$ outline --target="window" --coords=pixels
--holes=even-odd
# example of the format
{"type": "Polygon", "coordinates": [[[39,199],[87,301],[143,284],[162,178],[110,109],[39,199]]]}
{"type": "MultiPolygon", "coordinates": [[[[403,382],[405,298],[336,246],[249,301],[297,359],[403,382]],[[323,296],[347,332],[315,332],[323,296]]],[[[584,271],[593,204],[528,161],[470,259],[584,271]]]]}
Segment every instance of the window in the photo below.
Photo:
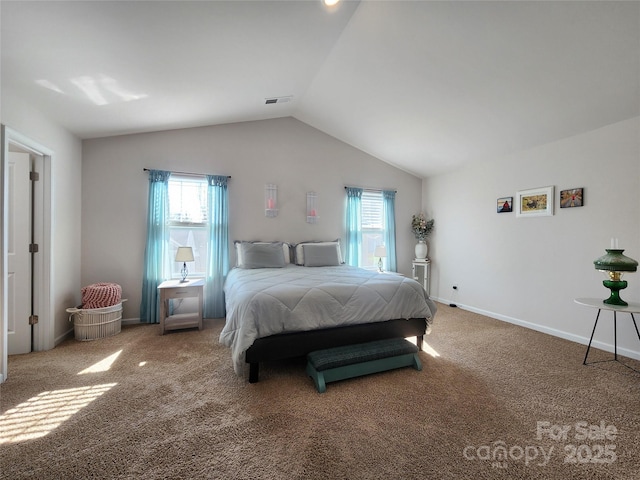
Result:
{"type": "MultiPolygon", "coordinates": [[[[178,246],[188,246],[192,247],[195,261],[187,265],[190,277],[206,277],[206,272],[208,245],[208,225],[207,182],[205,177],[171,175],[168,183],[169,211],[169,257],[174,260],[178,246]]],[[[171,279],[181,278],[180,272],[182,264],[171,260],[170,266],[171,279]]]]}
{"type": "Polygon", "coordinates": [[[200,176],[176,175],[169,171],[149,170],[149,189],[147,223],[147,236],[145,249],[140,317],[143,323],[158,323],[158,286],[168,278],[178,278],[181,265],[174,260],[178,246],[192,246],[195,261],[188,267],[190,276],[205,278],[204,297],[204,318],[221,318],[225,316],[225,308],[223,287],[226,276],[229,270],[228,219],[228,176],[214,175],[200,176]]]}
{"type": "Polygon", "coordinates": [[[345,187],[346,193],[346,216],[345,259],[347,264],[373,270],[377,264],[377,260],[374,256],[376,246],[386,246],[387,256],[383,261],[383,268],[396,272],[395,221],[395,200],[396,192],[391,190],[366,190],[356,187],[345,187]]]}
{"type": "MultiPolygon", "coordinates": [[[[385,244],[384,240],[386,227],[384,216],[384,209],[382,192],[378,191],[363,191],[361,200],[362,230],[362,245],[360,262],[360,266],[367,269],[372,269],[377,268],[378,259],[373,257],[376,246],[385,244]]],[[[386,259],[383,259],[384,268],[386,268],[386,259]]]]}

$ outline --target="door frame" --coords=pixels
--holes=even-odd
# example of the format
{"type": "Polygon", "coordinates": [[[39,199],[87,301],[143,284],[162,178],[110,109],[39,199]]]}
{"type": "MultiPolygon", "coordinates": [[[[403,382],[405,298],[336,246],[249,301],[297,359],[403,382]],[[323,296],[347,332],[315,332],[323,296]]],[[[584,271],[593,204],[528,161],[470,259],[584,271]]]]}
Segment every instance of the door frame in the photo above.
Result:
{"type": "Polygon", "coordinates": [[[54,155],[53,151],[2,124],[1,128],[2,158],[0,165],[0,221],[2,225],[2,234],[0,238],[0,309],[1,313],[0,326],[0,383],[7,379],[8,355],[8,307],[7,303],[8,291],[7,279],[8,275],[8,160],[9,144],[14,145],[39,157],[36,163],[37,171],[41,174],[35,190],[35,203],[42,206],[41,212],[36,211],[34,222],[34,232],[35,240],[39,245],[39,253],[34,256],[34,302],[39,319],[33,330],[33,339],[34,351],[50,350],[55,344],[53,292],[53,271],[52,256],[53,246],[52,223],[53,213],[52,182],[52,174],[54,155]]]}

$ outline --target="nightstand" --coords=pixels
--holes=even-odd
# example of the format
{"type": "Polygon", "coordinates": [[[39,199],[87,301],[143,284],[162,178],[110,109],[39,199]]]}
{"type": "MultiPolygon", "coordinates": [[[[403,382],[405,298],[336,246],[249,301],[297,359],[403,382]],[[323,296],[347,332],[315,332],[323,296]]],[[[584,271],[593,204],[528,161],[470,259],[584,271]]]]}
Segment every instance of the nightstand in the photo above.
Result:
{"type": "Polygon", "coordinates": [[[171,280],[163,282],[158,288],[160,295],[160,319],[161,335],[164,335],[165,331],[186,328],[197,327],[202,331],[203,319],[203,288],[205,283],[204,279],[192,279],[182,283],[178,280],[171,280]],[[198,312],[171,315],[167,315],[169,310],[168,305],[169,299],[198,298],[198,312]]]}
{"type": "Polygon", "coordinates": [[[430,259],[414,259],[412,263],[412,277],[422,285],[428,295],[430,294],[430,259]]]}

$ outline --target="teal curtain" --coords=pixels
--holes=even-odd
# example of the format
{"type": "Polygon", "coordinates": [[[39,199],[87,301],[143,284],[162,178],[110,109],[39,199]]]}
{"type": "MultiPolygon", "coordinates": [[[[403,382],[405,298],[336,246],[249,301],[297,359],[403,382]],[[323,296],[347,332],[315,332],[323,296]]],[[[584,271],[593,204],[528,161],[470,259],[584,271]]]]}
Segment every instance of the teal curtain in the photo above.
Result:
{"type": "Polygon", "coordinates": [[[209,247],[204,296],[204,318],[225,318],[225,302],[223,289],[225,280],[229,270],[228,211],[228,176],[207,175],[208,187],[209,235],[208,249],[209,247]]]}
{"type": "Polygon", "coordinates": [[[168,181],[171,173],[166,171],[149,170],[149,183],[147,229],[147,239],[144,257],[144,263],[142,293],[142,298],[140,308],[140,321],[146,323],[159,323],[159,300],[158,287],[164,280],[164,268],[168,263],[168,248],[169,231],[166,219],[169,213],[168,190],[168,181]]]}
{"type": "Polygon", "coordinates": [[[352,187],[347,187],[346,228],[345,260],[348,265],[356,266],[360,266],[362,243],[362,232],[361,227],[362,223],[361,216],[361,201],[363,189],[352,187]]]}
{"type": "Polygon", "coordinates": [[[387,252],[388,270],[393,272],[397,271],[395,236],[395,191],[383,191],[383,215],[386,228],[385,231],[384,240],[387,252]]]}

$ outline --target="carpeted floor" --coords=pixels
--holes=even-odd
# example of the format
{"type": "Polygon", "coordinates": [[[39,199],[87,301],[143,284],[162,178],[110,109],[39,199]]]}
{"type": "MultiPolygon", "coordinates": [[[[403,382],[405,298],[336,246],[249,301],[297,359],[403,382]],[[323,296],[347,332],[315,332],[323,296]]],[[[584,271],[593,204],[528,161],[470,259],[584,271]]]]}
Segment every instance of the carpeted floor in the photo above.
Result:
{"type": "MultiPolygon", "coordinates": [[[[305,360],[269,363],[261,366],[261,382],[252,385],[233,373],[229,350],[217,343],[223,320],[208,320],[204,331],[186,330],[159,336],[157,325],[127,326],[115,337],[89,342],[68,341],[50,351],[9,357],[9,378],[0,388],[0,478],[7,479],[412,479],[640,479],[640,374],[614,361],[583,366],[584,346],[440,304],[432,332],[425,340],[438,356],[420,352],[424,370],[403,369],[329,384],[326,393],[320,395],[304,372],[305,360]]],[[[611,359],[608,352],[592,350],[590,360],[611,359]]],[[[640,372],[640,361],[623,360],[640,372]]]]}

